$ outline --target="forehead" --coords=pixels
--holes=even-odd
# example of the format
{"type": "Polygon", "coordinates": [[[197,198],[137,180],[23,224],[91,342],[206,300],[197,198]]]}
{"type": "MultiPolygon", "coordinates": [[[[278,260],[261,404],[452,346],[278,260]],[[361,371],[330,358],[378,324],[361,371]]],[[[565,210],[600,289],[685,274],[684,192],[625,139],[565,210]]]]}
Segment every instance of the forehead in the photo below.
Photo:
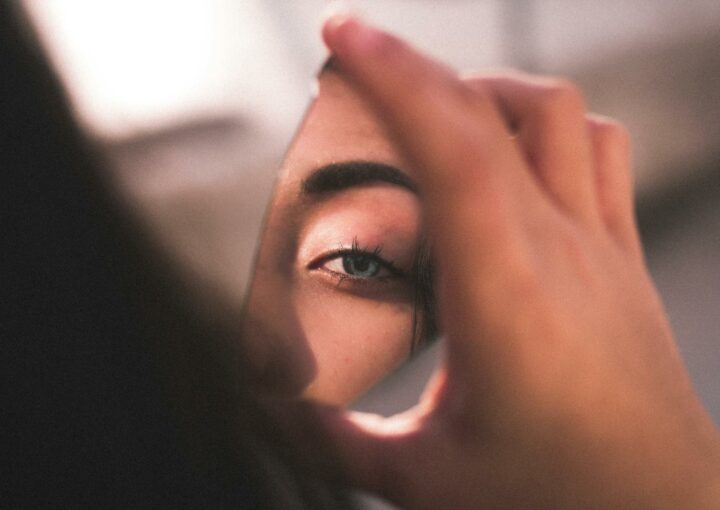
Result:
{"type": "Polygon", "coordinates": [[[310,110],[287,157],[317,166],[336,161],[357,159],[382,161],[395,164],[400,164],[398,156],[377,117],[365,102],[352,88],[346,79],[337,71],[324,71],[319,78],[319,93],[310,110]]]}

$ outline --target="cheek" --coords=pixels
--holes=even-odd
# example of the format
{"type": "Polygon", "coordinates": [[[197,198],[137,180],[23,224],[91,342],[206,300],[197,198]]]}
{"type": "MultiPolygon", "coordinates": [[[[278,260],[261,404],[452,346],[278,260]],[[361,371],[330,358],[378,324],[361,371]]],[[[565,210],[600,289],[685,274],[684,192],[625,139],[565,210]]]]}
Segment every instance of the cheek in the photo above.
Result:
{"type": "Polygon", "coordinates": [[[298,316],[315,359],[317,371],[315,379],[305,394],[322,401],[338,404],[346,404],[358,397],[405,360],[409,355],[412,338],[413,312],[411,305],[399,303],[380,303],[352,296],[341,295],[315,296],[311,299],[301,300],[298,316]]]}
{"type": "Polygon", "coordinates": [[[310,347],[303,335],[299,319],[292,311],[291,293],[285,280],[279,277],[276,272],[270,272],[259,269],[256,273],[243,316],[240,323],[242,335],[243,349],[246,359],[246,369],[250,370],[254,383],[268,392],[286,395],[297,395],[314,379],[316,372],[314,357],[310,347]]]}

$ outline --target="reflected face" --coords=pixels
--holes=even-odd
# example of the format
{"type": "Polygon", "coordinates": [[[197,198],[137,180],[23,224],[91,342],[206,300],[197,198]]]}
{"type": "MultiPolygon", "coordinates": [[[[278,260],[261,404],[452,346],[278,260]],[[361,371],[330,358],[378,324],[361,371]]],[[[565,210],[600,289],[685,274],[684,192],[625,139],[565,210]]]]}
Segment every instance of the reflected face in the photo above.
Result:
{"type": "Polygon", "coordinates": [[[284,161],[262,239],[243,322],[244,338],[248,339],[261,384],[283,393],[300,394],[331,403],[347,404],[407,359],[427,334],[428,319],[419,298],[423,280],[428,278],[419,204],[413,180],[372,113],[337,71],[325,70],[319,80],[319,93],[284,161]]]}

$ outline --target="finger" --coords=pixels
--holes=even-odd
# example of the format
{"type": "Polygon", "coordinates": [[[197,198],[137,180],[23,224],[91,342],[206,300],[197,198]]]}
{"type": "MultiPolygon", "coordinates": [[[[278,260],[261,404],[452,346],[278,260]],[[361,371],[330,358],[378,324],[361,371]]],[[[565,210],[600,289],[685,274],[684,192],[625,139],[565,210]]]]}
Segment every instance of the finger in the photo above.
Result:
{"type": "Polygon", "coordinates": [[[398,146],[415,171],[422,195],[422,205],[428,230],[433,240],[440,284],[440,316],[448,342],[448,362],[454,369],[463,364],[469,371],[477,373],[478,354],[491,363],[492,355],[478,352],[491,344],[476,342],[477,334],[500,322],[524,285],[512,283],[527,274],[528,252],[525,248],[524,231],[528,223],[542,221],[551,211],[550,204],[527,169],[524,156],[518,149],[492,96],[468,88],[449,70],[419,54],[396,38],[369,28],[352,19],[336,19],[325,25],[324,36],[339,65],[384,121],[398,146]],[[467,303],[486,303],[481,307],[469,307],[467,303]]]}
{"type": "Polygon", "coordinates": [[[603,222],[607,230],[622,247],[637,255],[641,255],[641,245],[636,225],[634,206],[633,183],[631,164],[630,138],[625,127],[609,118],[596,115],[588,115],[587,121],[591,135],[593,151],[597,197],[603,222]]]}
{"type": "Polygon", "coordinates": [[[466,83],[495,97],[514,128],[519,142],[529,162],[529,166],[541,182],[543,187],[559,207],[586,224],[593,226],[601,225],[595,190],[591,142],[585,118],[585,105],[581,93],[572,83],[559,79],[529,76],[518,73],[506,73],[501,75],[478,77],[466,79],[466,83]]]}
{"type": "Polygon", "coordinates": [[[355,19],[342,19],[329,22],[325,27],[324,35],[340,66],[368,98],[418,172],[417,179],[429,202],[443,202],[442,210],[449,210],[448,205],[469,197],[475,207],[491,210],[496,209],[500,198],[529,192],[531,181],[526,174],[522,157],[511,140],[504,121],[491,98],[486,95],[471,93],[450,70],[416,52],[397,38],[362,25],[355,19]],[[506,189],[518,184],[511,195],[506,189]]]}

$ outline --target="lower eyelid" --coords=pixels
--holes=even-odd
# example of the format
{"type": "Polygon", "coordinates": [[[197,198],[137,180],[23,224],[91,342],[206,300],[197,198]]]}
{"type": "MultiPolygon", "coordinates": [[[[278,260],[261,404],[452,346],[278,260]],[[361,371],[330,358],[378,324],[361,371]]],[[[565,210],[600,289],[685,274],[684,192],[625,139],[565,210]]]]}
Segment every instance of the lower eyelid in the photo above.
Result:
{"type": "Polygon", "coordinates": [[[396,293],[404,284],[392,276],[384,276],[372,278],[366,278],[358,277],[325,269],[320,269],[321,279],[325,281],[327,285],[331,285],[333,288],[351,293],[361,293],[370,292],[379,296],[384,295],[389,292],[396,293]]]}
{"type": "Polygon", "coordinates": [[[313,276],[312,280],[316,281],[320,285],[333,291],[342,292],[362,298],[377,301],[384,301],[388,299],[398,300],[398,302],[410,303],[414,300],[412,292],[413,285],[411,281],[404,277],[395,276],[391,274],[372,278],[364,278],[336,272],[321,266],[313,269],[308,268],[308,276],[313,276]]]}

